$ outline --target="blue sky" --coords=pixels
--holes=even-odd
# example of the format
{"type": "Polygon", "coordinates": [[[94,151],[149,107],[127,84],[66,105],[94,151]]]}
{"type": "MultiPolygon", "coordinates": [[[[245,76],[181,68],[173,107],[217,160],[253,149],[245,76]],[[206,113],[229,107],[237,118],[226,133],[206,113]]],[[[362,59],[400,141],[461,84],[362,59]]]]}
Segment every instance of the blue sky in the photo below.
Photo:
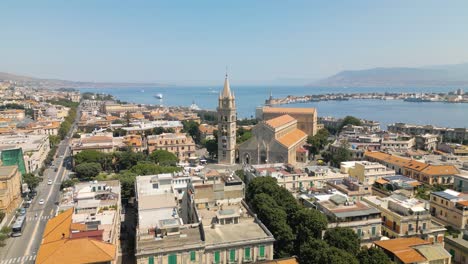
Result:
{"type": "Polygon", "coordinates": [[[395,0],[389,1],[270,1],[119,1],[115,0],[45,1],[0,1],[0,71],[50,78],[90,81],[103,81],[168,82],[178,84],[221,83],[227,65],[233,82],[244,83],[258,83],[289,79],[310,80],[328,76],[342,70],[398,66],[419,66],[468,62],[468,1],[395,0]]]}

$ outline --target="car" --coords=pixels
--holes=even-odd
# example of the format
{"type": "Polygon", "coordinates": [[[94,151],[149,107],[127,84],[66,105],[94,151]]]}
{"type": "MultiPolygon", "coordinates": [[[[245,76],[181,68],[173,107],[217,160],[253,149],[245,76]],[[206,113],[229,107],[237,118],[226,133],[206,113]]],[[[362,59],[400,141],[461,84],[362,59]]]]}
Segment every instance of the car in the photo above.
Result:
{"type": "Polygon", "coordinates": [[[58,168],[56,168],[55,167],[54,172],[57,172],[58,170],[58,168]]]}
{"type": "Polygon", "coordinates": [[[40,199],[39,202],[40,205],[43,205],[44,203],[44,199],[40,199]]]}
{"type": "Polygon", "coordinates": [[[19,212],[21,216],[22,215],[25,215],[26,213],[26,209],[25,208],[21,208],[19,212]]]}
{"type": "Polygon", "coordinates": [[[47,184],[50,185],[52,185],[52,180],[49,179],[47,184]]]}
{"type": "Polygon", "coordinates": [[[30,207],[30,203],[24,203],[23,206],[25,208],[29,208],[30,207]]]}

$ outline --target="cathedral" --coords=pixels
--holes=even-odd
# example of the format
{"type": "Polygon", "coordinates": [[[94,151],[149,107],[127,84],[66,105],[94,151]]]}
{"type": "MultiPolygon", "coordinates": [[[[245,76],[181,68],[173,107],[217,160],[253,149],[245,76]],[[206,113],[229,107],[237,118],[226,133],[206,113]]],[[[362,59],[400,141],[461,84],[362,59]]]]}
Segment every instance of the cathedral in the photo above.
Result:
{"type": "Polygon", "coordinates": [[[235,95],[231,92],[227,73],[226,75],[223,89],[219,96],[218,106],[217,110],[218,116],[218,163],[222,164],[231,165],[235,164],[236,133],[236,121],[237,117],[236,114],[235,95]]]}

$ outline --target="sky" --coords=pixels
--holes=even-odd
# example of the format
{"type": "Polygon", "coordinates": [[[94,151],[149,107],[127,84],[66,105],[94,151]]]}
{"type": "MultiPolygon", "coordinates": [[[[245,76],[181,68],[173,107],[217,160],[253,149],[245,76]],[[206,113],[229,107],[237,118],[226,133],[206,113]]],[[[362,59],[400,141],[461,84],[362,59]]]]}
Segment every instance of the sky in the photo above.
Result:
{"type": "Polygon", "coordinates": [[[247,0],[229,1],[209,0],[185,1],[126,1],[108,0],[50,1],[46,0],[14,1],[0,1],[0,71],[37,77],[84,81],[113,82],[164,82],[174,84],[222,83],[227,66],[231,82],[244,83],[281,82],[306,82],[326,77],[343,70],[352,70],[376,67],[410,67],[468,62],[468,1],[403,0],[381,1],[370,0],[336,1],[332,0],[322,1],[247,0]]]}

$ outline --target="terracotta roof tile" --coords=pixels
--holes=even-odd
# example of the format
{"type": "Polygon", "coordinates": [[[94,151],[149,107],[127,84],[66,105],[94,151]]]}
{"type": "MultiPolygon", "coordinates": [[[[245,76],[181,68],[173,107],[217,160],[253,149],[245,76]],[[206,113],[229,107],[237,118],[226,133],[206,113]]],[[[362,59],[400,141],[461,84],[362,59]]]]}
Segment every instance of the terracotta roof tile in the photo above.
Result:
{"type": "Polygon", "coordinates": [[[297,129],[294,130],[277,139],[277,141],[288,148],[293,146],[297,144],[302,141],[303,141],[307,138],[307,134],[301,130],[297,129]]]}
{"type": "Polygon", "coordinates": [[[296,108],[278,107],[264,107],[263,110],[264,113],[275,113],[294,114],[300,114],[298,113],[304,114],[306,113],[311,114],[315,114],[316,112],[316,108],[296,108]]]}
{"type": "Polygon", "coordinates": [[[460,173],[458,169],[455,166],[451,165],[430,165],[422,170],[423,173],[431,175],[452,175],[460,173]]]}
{"type": "Polygon", "coordinates": [[[412,246],[425,245],[429,245],[432,243],[422,239],[414,237],[409,238],[401,238],[386,240],[375,241],[374,244],[392,253],[404,263],[412,263],[417,262],[426,261],[426,258],[420,254],[417,250],[413,249],[412,246]]]}
{"type": "Polygon", "coordinates": [[[277,128],[292,122],[296,121],[296,119],[295,119],[289,115],[286,114],[266,121],[266,124],[271,127],[273,128],[277,128]]]}

